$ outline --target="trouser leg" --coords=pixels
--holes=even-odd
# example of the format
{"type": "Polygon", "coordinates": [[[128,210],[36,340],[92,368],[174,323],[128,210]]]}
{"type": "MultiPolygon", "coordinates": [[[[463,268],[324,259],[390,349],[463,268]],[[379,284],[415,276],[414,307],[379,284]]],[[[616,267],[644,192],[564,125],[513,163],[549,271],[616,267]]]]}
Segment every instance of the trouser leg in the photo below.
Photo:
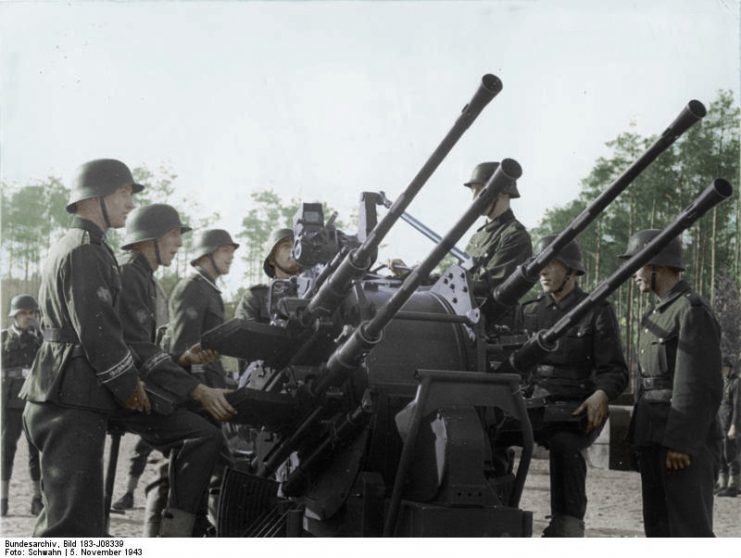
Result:
{"type": "Polygon", "coordinates": [[[134,478],[138,479],[144,473],[149,456],[153,449],[146,441],[139,437],[135,446],[134,446],[130,460],[129,474],[129,478],[134,478]]]}
{"type": "Polygon", "coordinates": [[[150,445],[165,452],[170,451],[170,466],[169,473],[170,491],[168,506],[193,514],[197,512],[203,494],[207,491],[210,477],[218,457],[223,438],[219,428],[213,425],[199,415],[185,409],[177,409],[169,416],[149,415],[138,415],[125,418],[124,423],[127,428],[140,435],[150,445]]]}
{"type": "Polygon", "coordinates": [[[163,512],[167,506],[170,485],[169,484],[169,460],[165,459],[157,468],[157,478],[146,487],[146,495],[145,516],[143,537],[155,537],[159,535],[160,528],[163,512]]]}
{"type": "Polygon", "coordinates": [[[708,448],[703,446],[692,458],[690,466],[680,471],[664,471],[670,534],[675,537],[713,537],[713,489],[716,471],[715,459],[708,448]]]}
{"type": "Polygon", "coordinates": [[[13,464],[17,448],[17,444],[22,431],[22,409],[4,408],[2,412],[1,440],[2,448],[2,461],[0,475],[0,480],[6,482],[10,480],[12,476],[13,464]]]}
{"type": "Polygon", "coordinates": [[[24,425],[30,441],[40,452],[40,463],[43,491],[43,509],[39,515],[33,535],[51,537],[100,537],[105,536],[103,461],[107,419],[105,415],[84,410],[64,408],[49,404],[39,404],[28,402],[24,412],[24,425]]]}
{"type": "Polygon", "coordinates": [[[728,439],[726,436],[725,441],[725,459],[723,460],[727,465],[728,474],[732,477],[738,477],[741,472],[741,451],[740,453],[741,446],[738,442],[738,438],[728,439]]]}
{"type": "Polygon", "coordinates": [[[550,467],[551,513],[555,515],[566,515],[583,520],[586,510],[587,502],[586,487],[586,463],[581,451],[589,444],[586,436],[568,431],[561,431],[553,434],[548,441],[550,467]]]}

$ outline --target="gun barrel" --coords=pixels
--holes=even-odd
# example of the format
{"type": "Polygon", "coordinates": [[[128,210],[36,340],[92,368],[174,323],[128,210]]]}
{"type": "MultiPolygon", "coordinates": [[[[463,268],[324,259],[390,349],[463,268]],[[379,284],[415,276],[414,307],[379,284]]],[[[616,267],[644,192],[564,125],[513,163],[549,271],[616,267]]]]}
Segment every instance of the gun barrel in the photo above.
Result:
{"type": "Polygon", "coordinates": [[[685,106],[677,117],[655,142],[603,192],[568,225],[548,246],[535,257],[521,266],[506,280],[496,288],[493,294],[494,303],[502,310],[512,306],[535,284],[539,273],[554,257],[562,249],[587,227],[613,201],[662,153],[666,150],[686,131],[705,116],[706,110],[703,104],[696,100],[692,100],[685,106]]]}
{"type": "Polygon", "coordinates": [[[374,316],[357,327],[354,332],[332,355],[327,363],[326,372],[317,382],[314,388],[314,393],[320,393],[335,382],[337,377],[344,371],[353,370],[357,365],[358,360],[380,341],[383,330],[399,312],[421,283],[440,262],[448,251],[460,238],[495,199],[497,194],[505,185],[513,183],[522,175],[522,169],[514,159],[504,159],[487,183],[482,191],[469,208],[435,248],[431,251],[424,261],[409,274],[398,289],[385,304],[378,309],[374,316]]]}
{"type": "Polygon", "coordinates": [[[729,182],[721,178],[717,178],[684,210],[678,215],[674,221],[641,250],[628,260],[560,320],[549,329],[540,332],[530,341],[512,355],[510,362],[518,370],[524,370],[538,362],[544,354],[555,348],[556,341],[572,327],[592,308],[611,294],[671,241],[694,223],[713,207],[731,196],[733,188],[729,182]]]}
{"type": "Polygon", "coordinates": [[[478,90],[464,108],[453,126],[404,191],[395,201],[385,216],[368,235],[362,244],[345,257],[336,270],[324,283],[308,305],[307,314],[311,316],[331,314],[338,306],[343,298],[352,280],[362,275],[370,267],[372,258],[384,238],[416,195],[449,152],[485,107],[502,90],[502,81],[492,74],[487,74],[482,77],[478,90]]]}

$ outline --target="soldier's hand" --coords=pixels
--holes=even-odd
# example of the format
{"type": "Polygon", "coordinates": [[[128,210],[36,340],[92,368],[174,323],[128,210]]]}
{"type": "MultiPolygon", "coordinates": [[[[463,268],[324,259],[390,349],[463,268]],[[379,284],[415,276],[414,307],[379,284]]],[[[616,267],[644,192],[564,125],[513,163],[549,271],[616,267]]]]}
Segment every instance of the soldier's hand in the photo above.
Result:
{"type": "Polygon", "coordinates": [[[675,451],[668,449],[666,457],[666,466],[667,470],[673,471],[677,471],[682,470],[690,466],[691,462],[691,459],[689,455],[685,453],[675,451]]]}
{"type": "Polygon", "coordinates": [[[727,433],[727,437],[730,441],[736,438],[736,425],[732,424],[729,429],[727,433]]]}
{"type": "Polygon", "coordinates": [[[151,410],[151,404],[145,391],[143,382],[141,380],[137,380],[137,385],[134,392],[124,405],[126,409],[134,411],[143,412],[146,414],[150,414],[151,410]]]}
{"type": "Polygon", "coordinates": [[[226,421],[236,415],[236,411],[228,402],[224,395],[234,390],[207,387],[201,383],[192,391],[191,395],[194,400],[198,401],[207,412],[218,421],[226,421]]]}
{"type": "Polygon", "coordinates": [[[578,407],[574,411],[571,415],[577,415],[586,412],[587,418],[586,432],[590,432],[599,427],[605,422],[609,413],[609,400],[607,394],[602,390],[597,390],[578,407]]]}
{"type": "Polygon", "coordinates": [[[200,343],[197,343],[184,352],[180,357],[178,363],[182,366],[187,368],[194,364],[206,364],[217,361],[220,357],[219,352],[208,349],[202,349],[200,343]]]}

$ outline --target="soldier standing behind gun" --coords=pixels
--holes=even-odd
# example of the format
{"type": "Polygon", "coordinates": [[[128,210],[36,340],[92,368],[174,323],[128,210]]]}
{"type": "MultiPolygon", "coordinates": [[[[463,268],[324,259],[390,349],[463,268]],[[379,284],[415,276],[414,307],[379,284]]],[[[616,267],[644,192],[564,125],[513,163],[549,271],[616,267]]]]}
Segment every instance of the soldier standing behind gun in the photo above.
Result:
{"type": "MultiPolygon", "coordinates": [[[[169,474],[169,495],[167,507],[162,514],[159,536],[192,536],[196,517],[202,506],[212,472],[217,461],[223,440],[220,430],[200,415],[180,406],[192,400],[197,401],[216,420],[227,420],[235,413],[224,397],[224,390],[206,387],[183,369],[217,357],[196,344],[183,352],[176,363],[156,343],[156,319],[158,291],[154,273],[160,266],[169,266],[182,243],[181,234],[191,229],[182,223],[176,210],[167,204],[154,204],[136,210],[131,214],[122,248],[129,252],[120,258],[122,286],[121,299],[121,318],[125,340],[134,351],[140,370],[148,386],[154,386],[168,399],[178,406],[168,415],[152,414],[147,416],[127,414],[117,418],[125,429],[137,433],[150,445],[170,455],[169,474]]],[[[157,534],[152,527],[158,522],[149,520],[146,534],[152,536],[157,534]]]]}
{"type": "MultiPolygon", "coordinates": [[[[521,196],[514,182],[498,193],[494,203],[485,210],[485,215],[489,220],[484,226],[480,227],[470,240],[466,251],[474,260],[475,264],[472,271],[474,281],[482,283],[487,295],[514,272],[517,266],[525,262],[532,254],[531,239],[526,229],[515,217],[510,207],[510,200],[521,196]]],[[[470,180],[463,185],[471,189],[474,199],[478,196],[487,182],[499,166],[499,162],[485,162],[475,166],[470,180]]],[[[485,304],[484,311],[489,323],[500,323],[508,321],[501,316],[494,316],[487,312],[485,304]]],[[[477,288],[478,295],[481,288],[477,288]]]]}
{"type": "Polygon", "coordinates": [[[738,436],[741,429],[741,391],[739,384],[739,379],[734,364],[734,358],[726,355],[723,359],[723,375],[724,379],[723,396],[719,412],[719,417],[723,438],[720,473],[716,487],[716,495],[720,497],[736,497],[741,486],[741,453],[738,441],[738,436]]]}
{"type": "MultiPolygon", "coordinates": [[[[659,297],[655,306],[642,318],[638,346],[639,375],[636,400],[631,425],[631,439],[637,451],[642,486],[644,529],[647,537],[692,537],[713,536],[713,490],[720,450],[720,431],[717,416],[722,394],[720,328],[710,308],[680,276],[683,269],[681,240],[676,238],[634,274],[634,280],[641,293],[653,293],[659,297]]],[[[631,258],[661,232],[652,229],[638,232],[630,238],[623,259],[631,258]]]]}
{"type": "MultiPolygon", "coordinates": [[[[598,436],[608,416],[608,402],[618,396],[627,386],[628,373],[620,342],[617,320],[610,304],[605,302],[592,309],[560,342],[557,349],[546,356],[533,372],[534,389],[532,397],[545,397],[548,403],[567,403],[574,409],[573,415],[586,414],[586,431],[579,431],[566,425],[562,427],[555,425],[536,435],[537,441],[549,449],[550,486],[551,490],[551,521],[542,534],[547,537],[584,537],[584,518],[587,504],[586,487],[586,463],[582,453],[598,436]]],[[[577,285],[577,277],[585,273],[579,245],[574,240],[566,245],[540,273],[540,281],[544,294],[533,301],[523,304],[521,308],[521,321],[525,329],[532,333],[551,327],[588,295],[577,285]]],[[[552,242],[556,236],[545,236],[539,243],[539,252],[552,242]]]]}
{"type": "Polygon", "coordinates": [[[128,166],[112,158],[87,162],[79,170],[66,210],[76,215],[69,230],[50,249],[42,271],[40,294],[43,341],[21,394],[27,401],[24,413],[24,426],[31,442],[40,452],[44,507],[37,520],[33,536],[100,537],[105,536],[103,481],[103,455],[108,419],[119,408],[148,413],[150,404],[137,371],[132,353],[124,342],[118,309],[121,282],[115,258],[104,239],[107,229],[123,227],[128,213],[134,208],[133,195],[145,187],[135,183],[128,166]]]}
{"type": "MultiPolygon", "coordinates": [[[[41,335],[36,326],[36,318],[38,311],[38,305],[32,296],[25,294],[16,296],[11,300],[9,316],[14,319],[9,329],[2,329],[2,482],[0,504],[0,516],[6,516],[8,512],[9,487],[17,444],[23,429],[22,415],[25,402],[18,395],[32,365],[35,356],[42,342],[41,335]]],[[[30,513],[35,516],[39,514],[43,506],[41,496],[40,483],[39,454],[35,447],[29,442],[28,460],[29,470],[33,488],[30,513]]]]}
{"type": "MultiPolygon", "coordinates": [[[[293,232],[290,228],[276,229],[271,235],[271,248],[263,264],[263,270],[270,279],[285,279],[293,276],[300,272],[300,265],[292,258],[293,232]]],[[[235,311],[235,318],[258,321],[264,323],[269,323],[271,318],[268,306],[268,297],[269,287],[263,284],[259,284],[249,288],[243,295],[235,311]]]]}

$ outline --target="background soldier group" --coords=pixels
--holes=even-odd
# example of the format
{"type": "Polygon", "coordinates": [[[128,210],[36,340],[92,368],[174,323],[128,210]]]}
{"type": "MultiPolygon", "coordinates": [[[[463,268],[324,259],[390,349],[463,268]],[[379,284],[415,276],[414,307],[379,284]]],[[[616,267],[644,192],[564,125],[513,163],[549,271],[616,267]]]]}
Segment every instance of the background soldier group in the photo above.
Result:
{"type": "MultiPolygon", "coordinates": [[[[105,158],[82,165],[67,211],[76,214],[70,230],[50,251],[44,270],[40,294],[43,341],[23,390],[26,426],[31,445],[40,451],[44,507],[33,533],[38,536],[101,536],[105,534],[102,486],[102,453],[107,429],[111,423],[141,436],[145,443],[169,456],[169,474],[162,474],[149,504],[146,535],[185,536],[203,532],[195,524],[205,513],[209,478],[229,461],[224,437],[215,421],[226,421],[235,413],[224,397],[227,379],[217,355],[199,348],[201,334],[225,321],[224,306],[215,280],[228,273],[237,245],[224,230],[203,230],[196,243],[194,274],[179,281],[169,300],[169,326],[160,346],[157,327],[164,322],[162,293],[153,275],[159,266],[169,265],[189,228],[170,205],[158,204],[142,207],[129,216],[124,255],[117,262],[104,239],[107,229],[124,227],[135,194],[143,189],[122,162],[105,158]]],[[[646,536],[712,536],[712,501],[720,443],[717,415],[722,393],[719,329],[707,305],[682,279],[681,241],[677,240],[634,275],[640,289],[661,299],[643,320],[639,350],[640,379],[631,437],[640,457],[646,536]]],[[[559,427],[542,433],[537,441],[550,449],[551,521],[545,536],[584,536],[586,464],[580,452],[594,441],[607,419],[608,403],[626,388],[628,376],[613,309],[606,302],[584,317],[567,336],[563,344],[530,372],[530,396],[567,407],[574,417],[584,416],[579,430],[559,427]]],[[[494,288],[532,255],[530,236],[510,209],[510,200],[520,195],[515,186],[504,189],[484,214],[490,219],[473,237],[467,251],[477,261],[472,275],[483,287],[481,294],[487,300],[494,288]]],[[[585,272],[578,245],[572,241],[541,274],[542,296],[492,325],[521,327],[531,333],[550,326],[587,295],[577,286],[577,277],[585,272]]],[[[293,231],[282,229],[275,232],[263,269],[270,278],[287,278],[301,270],[290,256],[293,231]]],[[[248,288],[237,310],[236,317],[268,322],[267,286],[248,288]]],[[[476,197],[499,164],[491,161],[477,166],[467,185],[476,197]]],[[[6,336],[3,332],[3,402],[6,396],[6,371],[30,366],[29,349],[23,362],[6,353],[6,336]]],[[[629,240],[627,258],[655,236],[655,231],[642,231],[629,240]]],[[[3,502],[7,505],[7,465],[3,459],[3,502]]],[[[4,404],[3,425],[4,459],[7,422],[4,404]]],[[[738,468],[729,473],[738,488],[738,468]]]]}

